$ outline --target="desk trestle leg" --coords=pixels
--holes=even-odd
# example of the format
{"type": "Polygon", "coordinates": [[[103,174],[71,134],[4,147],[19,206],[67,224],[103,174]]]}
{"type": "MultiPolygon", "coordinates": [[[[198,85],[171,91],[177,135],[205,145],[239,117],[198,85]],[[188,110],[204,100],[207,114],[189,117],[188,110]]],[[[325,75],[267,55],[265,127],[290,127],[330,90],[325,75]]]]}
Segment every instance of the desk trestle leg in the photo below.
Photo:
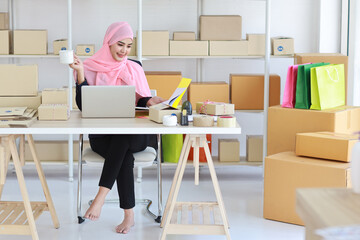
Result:
{"type": "Polygon", "coordinates": [[[223,201],[215,171],[214,165],[212,159],[205,135],[187,135],[185,139],[183,147],[170,191],[161,225],[163,229],[161,240],[165,240],[168,233],[169,234],[204,235],[226,235],[227,240],[231,239],[229,231],[229,227],[223,201]],[[180,188],[181,183],[184,173],[191,145],[194,147],[194,156],[195,178],[195,185],[199,185],[199,147],[204,147],[205,152],[210,173],[217,201],[215,202],[176,202],[180,188]]]}

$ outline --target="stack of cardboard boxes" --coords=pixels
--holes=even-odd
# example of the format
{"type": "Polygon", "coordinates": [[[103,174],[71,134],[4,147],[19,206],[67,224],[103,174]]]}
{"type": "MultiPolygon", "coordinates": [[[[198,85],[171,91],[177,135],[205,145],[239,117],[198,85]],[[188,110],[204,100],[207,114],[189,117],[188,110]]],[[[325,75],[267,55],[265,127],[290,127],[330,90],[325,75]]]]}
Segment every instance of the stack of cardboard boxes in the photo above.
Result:
{"type": "Polygon", "coordinates": [[[11,41],[10,40],[9,21],[9,14],[6,12],[0,12],[0,54],[3,55],[8,55],[10,52],[10,45],[11,41]]]}
{"type": "Polygon", "coordinates": [[[68,101],[68,89],[66,88],[62,88],[58,89],[44,89],[42,92],[42,103],[38,109],[39,119],[40,120],[68,120],[68,119],[70,115],[70,111],[68,101]]]}

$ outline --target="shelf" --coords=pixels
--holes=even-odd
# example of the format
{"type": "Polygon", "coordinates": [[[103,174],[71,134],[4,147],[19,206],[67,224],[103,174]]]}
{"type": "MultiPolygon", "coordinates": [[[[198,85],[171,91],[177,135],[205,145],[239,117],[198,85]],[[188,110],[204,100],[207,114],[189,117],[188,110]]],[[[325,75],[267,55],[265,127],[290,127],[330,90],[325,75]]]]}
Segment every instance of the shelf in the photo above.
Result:
{"type": "MultiPolygon", "coordinates": [[[[245,159],[245,157],[240,157],[240,161],[236,162],[221,162],[219,161],[217,156],[212,156],[214,165],[215,167],[218,166],[261,166],[263,165],[262,162],[247,162],[245,159]]],[[[171,166],[175,166],[178,164],[176,163],[163,162],[161,165],[164,167],[171,166]]],[[[207,163],[205,162],[200,162],[199,165],[202,166],[207,166],[207,163]]],[[[193,165],[192,161],[188,161],[187,164],[187,166],[191,166],[193,165]]]]}
{"type": "Polygon", "coordinates": [[[49,54],[45,54],[47,55],[0,55],[0,58],[59,58],[59,55],[49,54]]]}

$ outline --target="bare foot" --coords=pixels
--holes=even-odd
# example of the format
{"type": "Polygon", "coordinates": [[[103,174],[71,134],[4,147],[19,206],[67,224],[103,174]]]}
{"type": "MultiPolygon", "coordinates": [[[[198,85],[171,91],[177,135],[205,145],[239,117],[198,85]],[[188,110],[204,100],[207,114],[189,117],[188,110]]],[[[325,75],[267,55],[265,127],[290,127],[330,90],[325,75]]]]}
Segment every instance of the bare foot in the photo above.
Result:
{"type": "Polygon", "coordinates": [[[84,218],[92,220],[92,221],[97,220],[99,219],[102,207],[104,203],[105,199],[106,196],[109,191],[110,190],[104,187],[100,187],[98,192],[90,207],[89,207],[84,216],[84,218]]]}
{"type": "Polygon", "coordinates": [[[127,234],[130,230],[131,227],[134,226],[134,214],[133,209],[125,209],[124,212],[124,218],[123,222],[116,227],[116,232],[118,233],[127,234]]]}

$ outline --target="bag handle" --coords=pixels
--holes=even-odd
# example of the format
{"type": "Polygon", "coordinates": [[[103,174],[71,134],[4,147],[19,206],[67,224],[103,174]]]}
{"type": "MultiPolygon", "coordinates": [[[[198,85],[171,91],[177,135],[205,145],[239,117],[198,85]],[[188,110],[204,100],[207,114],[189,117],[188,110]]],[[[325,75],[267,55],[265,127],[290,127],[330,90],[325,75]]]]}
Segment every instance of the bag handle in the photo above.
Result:
{"type": "Polygon", "coordinates": [[[333,79],[330,74],[330,72],[328,68],[326,68],[326,70],[331,81],[335,82],[335,83],[339,82],[340,79],[338,70],[339,69],[335,68],[332,69],[336,69],[335,70],[337,74],[337,79],[333,79]]]}

